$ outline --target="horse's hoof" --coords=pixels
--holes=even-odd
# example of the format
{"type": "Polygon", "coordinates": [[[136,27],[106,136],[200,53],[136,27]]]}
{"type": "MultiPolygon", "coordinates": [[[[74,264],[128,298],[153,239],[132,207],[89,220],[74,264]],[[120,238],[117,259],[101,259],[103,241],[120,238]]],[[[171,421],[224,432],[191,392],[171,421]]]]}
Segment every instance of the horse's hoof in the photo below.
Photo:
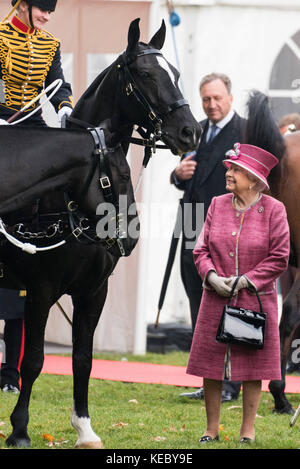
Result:
{"type": "Polygon", "coordinates": [[[275,413],[280,414],[284,414],[293,415],[294,413],[294,409],[293,411],[292,407],[287,406],[279,409],[275,408],[274,408],[272,412],[275,413]]]}
{"type": "Polygon", "coordinates": [[[17,438],[13,436],[13,433],[11,436],[7,438],[5,442],[8,447],[27,448],[28,448],[31,446],[31,442],[30,438],[17,438]]]}
{"type": "Polygon", "coordinates": [[[88,442],[79,443],[79,444],[74,447],[77,449],[103,449],[103,445],[101,439],[100,441],[88,442]]]}

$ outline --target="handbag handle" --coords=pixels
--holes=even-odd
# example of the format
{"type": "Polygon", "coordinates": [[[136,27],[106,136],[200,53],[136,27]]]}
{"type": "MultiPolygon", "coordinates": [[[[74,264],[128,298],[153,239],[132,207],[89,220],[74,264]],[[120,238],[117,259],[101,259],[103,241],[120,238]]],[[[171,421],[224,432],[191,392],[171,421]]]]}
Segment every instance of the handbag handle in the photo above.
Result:
{"type": "MultiPolygon", "coordinates": [[[[233,284],[230,295],[228,300],[227,305],[229,305],[232,299],[235,288],[238,282],[241,277],[242,276],[237,276],[233,284]]],[[[256,289],[255,288],[255,292],[260,308],[260,312],[263,313],[263,311],[261,301],[258,294],[256,289]]]]}

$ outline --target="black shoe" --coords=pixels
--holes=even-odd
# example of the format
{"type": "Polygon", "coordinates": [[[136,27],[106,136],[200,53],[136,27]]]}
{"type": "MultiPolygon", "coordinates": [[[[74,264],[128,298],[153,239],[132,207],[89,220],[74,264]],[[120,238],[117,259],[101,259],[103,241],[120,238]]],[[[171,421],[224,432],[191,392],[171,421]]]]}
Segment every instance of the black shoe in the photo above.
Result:
{"type": "Polygon", "coordinates": [[[214,438],[212,438],[212,437],[208,435],[205,435],[200,438],[199,443],[203,444],[204,443],[219,441],[219,437],[218,435],[214,438]]]}
{"type": "Polygon", "coordinates": [[[193,399],[204,399],[204,390],[203,388],[199,388],[197,391],[185,393],[180,394],[181,397],[187,397],[193,399]]]}
{"type": "Polygon", "coordinates": [[[5,393],[11,393],[18,394],[20,392],[18,388],[17,387],[10,384],[6,384],[2,387],[2,391],[5,393]]]}
{"type": "Polygon", "coordinates": [[[238,395],[234,395],[234,394],[228,391],[222,390],[222,394],[221,401],[224,402],[228,402],[239,399],[238,398],[238,395]]]}
{"type": "Polygon", "coordinates": [[[240,443],[246,444],[250,444],[254,442],[255,442],[255,438],[251,439],[253,438],[246,437],[243,437],[240,439],[240,443]]]}

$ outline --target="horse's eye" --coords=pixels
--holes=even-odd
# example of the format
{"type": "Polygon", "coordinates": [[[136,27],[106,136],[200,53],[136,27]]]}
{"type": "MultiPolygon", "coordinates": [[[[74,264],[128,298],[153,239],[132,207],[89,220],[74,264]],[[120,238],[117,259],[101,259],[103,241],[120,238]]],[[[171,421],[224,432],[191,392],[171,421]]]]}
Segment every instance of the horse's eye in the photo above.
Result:
{"type": "Polygon", "coordinates": [[[138,74],[140,77],[145,79],[150,78],[150,73],[149,73],[145,71],[139,71],[138,74]]]}

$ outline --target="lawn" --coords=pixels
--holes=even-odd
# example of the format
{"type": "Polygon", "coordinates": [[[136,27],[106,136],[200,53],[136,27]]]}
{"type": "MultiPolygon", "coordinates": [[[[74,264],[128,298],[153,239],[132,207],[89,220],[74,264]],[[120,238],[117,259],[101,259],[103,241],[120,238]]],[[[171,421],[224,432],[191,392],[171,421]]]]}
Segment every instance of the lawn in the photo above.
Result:
{"type": "MultiPolygon", "coordinates": [[[[129,383],[91,379],[90,383],[89,402],[90,415],[95,432],[101,436],[105,449],[177,449],[199,449],[198,441],[205,428],[205,411],[204,402],[178,397],[185,388],[175,386],[129,383]]],[[[33,449],[73,449],[76,442],[76,434],[70,424],[72,404],[72,377],[41,375],[34,385],[30,407],[29,431],[33,449]]],[[[290,416],[273,414],[273,400],[270,394],[263,392],[256,422],[257,439],[250,449],[298,449],[300,445],[300,417],[293,428],[289,427],[290,416]]],[[[242,401],[241,397],[236,401],[222,405],[220,432],[220,443],[205,445],[205,449],[245,448],[239,444],[239,427],[241,419],[242,401]]],[[[149,353],[143,356],[100,354],[94,358],[114,360],[126,359],[132,361],[137,361],[186,366],[187,354],[183,352],[175,352],[162,355],[149,353]]],[[[18,396],[0,393],[0,448],[5,448],[5,438],[12,432],[9,418],[18,396]]],[[[287,395],[295,409],[300,402],[300,395],[287,395]]]]}

